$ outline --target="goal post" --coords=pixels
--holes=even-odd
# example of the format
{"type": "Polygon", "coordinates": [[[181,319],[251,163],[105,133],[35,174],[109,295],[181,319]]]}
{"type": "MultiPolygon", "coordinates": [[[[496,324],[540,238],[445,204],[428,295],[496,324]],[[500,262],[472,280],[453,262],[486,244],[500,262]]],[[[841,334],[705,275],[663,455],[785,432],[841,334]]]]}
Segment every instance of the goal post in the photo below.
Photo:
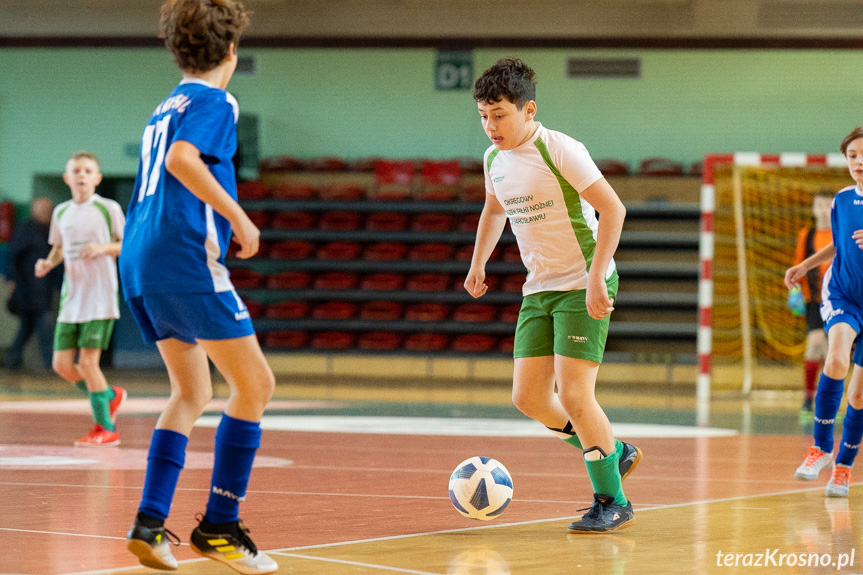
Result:
{"type": "Polygon", "coordinates": [[[698,354],[699,364],[696,395],[700,399],[709,398],[712,389],[736,389],[747,395],[752,389],[798,388],[799,382],[788,374],[800,363],[805,347],[805,323],[803,318],[792,316],[786,306],[787,290],[784,285],[784,271],[793,263],[797,237],[801,228],[812,225],[811,206],[813,193],[823,190],[837,191],[853,182],[848,174],[845,159],[841,154],[779,154],[735,153],[706,155],[704,161],[701,201],[698,354]]]}

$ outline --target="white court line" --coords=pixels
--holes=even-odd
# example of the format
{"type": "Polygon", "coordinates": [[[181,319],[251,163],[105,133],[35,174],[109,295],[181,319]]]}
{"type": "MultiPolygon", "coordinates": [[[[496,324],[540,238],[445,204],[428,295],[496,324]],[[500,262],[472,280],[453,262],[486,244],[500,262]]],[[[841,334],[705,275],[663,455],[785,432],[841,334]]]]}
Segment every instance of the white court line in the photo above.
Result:
{"type": "Polygon", "coordinates": [[[343,564],[362,567],[367,567],[384,570],[417,575],[441,575],[436,573],[381,565],[329,558],[325,558],[312,556],[307,556],[299,554],[283,553],[277,553],[281,556],[290,557],[343,564]]]}
{"type": "MultiPolygon", "coordinates": [[[[561,517],[470,527],[372,538],[285,548],[274,550],[264,550],[266,554],[284,556],[295,556],[291,552],[304,550],[319,549],[351,545],[403,539],[434,535],[455,533],[545,523],[572,519],[572,515],[561,517]]],[[[788,491],[782,491],[756,495],[747,495],[673,504],[666,504],[643,508],[637,511],[643,512],[710,504],[747,499],[753,499],[818,491],[823,491],[822,486],[788,491]]],[[[77,572],[67,573],[63,575],[99,575],[116,573],[126,570],[141,568],[138,566],[133,566],[94,571],[77,572]]],[[[178,562],[182,564],[207,560],[205,559],[192,559],[178,562]]],[[[308,559],[321,559],[313,556],[299,555],[308,559]]],[[[109,539],[115,539],[114,537],[98,536],[91,536],[109,539]]],[[[11,529],[4,529],[10,531],[16,531],[11,529]]]]}

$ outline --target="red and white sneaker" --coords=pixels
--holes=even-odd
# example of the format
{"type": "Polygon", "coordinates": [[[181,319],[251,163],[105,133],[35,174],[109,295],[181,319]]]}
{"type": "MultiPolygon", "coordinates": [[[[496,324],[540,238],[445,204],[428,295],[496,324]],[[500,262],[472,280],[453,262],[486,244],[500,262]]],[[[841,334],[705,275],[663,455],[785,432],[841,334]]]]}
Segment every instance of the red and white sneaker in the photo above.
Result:
{"type": "Polygon", "coordinates": [[[109,431],[105,429],[100,425],[96,424],[87,436],[75,441],[74,446],[91,447],[114,446],[121,444],[118,432],[114,431],[109,431]]]}
{"type": "Polygon", "coordinates": [[[109,402],[109,413],[112,424],[116,422],[116,416],[119,409],[125,401],[127,397],[127,393],[125,389],[118,386],[109,386],[115,393],[114,399],[109,402]]]}
{"type": "Polygon", "coordinates": [[[832,453],[825,453],[816,446],[811,446],[804,461],[794,473],[794,478],[801,480],[810,481],[816,480],[820,471],[829,465],[832,460],[832,453]]]}

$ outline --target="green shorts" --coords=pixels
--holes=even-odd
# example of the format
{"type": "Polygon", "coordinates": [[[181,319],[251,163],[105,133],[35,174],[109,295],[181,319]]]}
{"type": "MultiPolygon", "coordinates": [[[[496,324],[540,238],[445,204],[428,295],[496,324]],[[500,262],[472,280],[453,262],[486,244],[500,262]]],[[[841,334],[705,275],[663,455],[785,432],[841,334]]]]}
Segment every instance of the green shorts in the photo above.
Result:
{"type": "MultiPolygon", "coordinates": [[[[585,302],[586,290],[574,290],[572,291],[547,291],[530,294],[524,298],[520,311],[516,329],[513,356],[516,358],[549,356],[555,354],[567,357],[589,360],[598,363],[602,362],[610,320],[610,314],[601,320],[592,319],[588,314],[585,302]]],[[[615,300],[618,287],[618,278],[615,273],[607,282],[609,296],[615,300]]]]}
{"type": "Polygon", "coordinates": [[[79,323],[69,323],[57,322],[54,337],[54,351],[82,348],[103,350],[108,348],[115,320],[110,318],[79,323]]]}

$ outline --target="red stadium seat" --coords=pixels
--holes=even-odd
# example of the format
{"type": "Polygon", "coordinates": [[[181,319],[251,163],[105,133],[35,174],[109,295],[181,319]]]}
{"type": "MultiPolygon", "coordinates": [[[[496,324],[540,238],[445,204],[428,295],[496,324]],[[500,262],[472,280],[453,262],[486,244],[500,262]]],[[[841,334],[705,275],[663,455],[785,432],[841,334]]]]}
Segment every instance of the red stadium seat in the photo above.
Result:
{"type": "Polygon", "coordinates": [[[356,316],[356,304],[349,302],[337,302],[327,302],[317,305],[312,312],[312,317],[316,319],[324,319],[333,320],[350,319],[356,316]]]}
{"type": "Polygon", "coordinates": [[[390,332],[369,332],[361,335],[357,342],[357,348],[365,350],[388,351],[394,350],[399,348],[402,342],[402,336],[396,333],[390,332]]]}
{"type": "Polygon", "coordinates": [[[413,182],[415,171],[415,164],[411,161],[395,161],[379,160],[375,166],[375,184],[380,185],[394,184],[401,185],[409,185],[413,182]]]}
{"type": "Polygon", "coordinates": [[[395,161],[379,160],[375,167],[375,185],[373,193],[370,195],[372,199],[384,201],[396,201],[409,199],[411,195],[415,171],[415,164],[410,161],[395,161]]]}
{"type": "Polygon", "coordinates": [[[262,274],[246,268],[230,268],[230,280],[236,289],[254,289],[264,286],[265,276],[262,274]]]}
{"type": "Polygon", "coordinates": [[[459,196],[462,201],[469,202],[483,202],[487,194],[484,183],[477,183],[475,184],[467,184],[461,188],[459,196]]]}
{"type": "Polygon", "coordinates": [[[403,345],[404,349],[411,351],[418,351],[425,352],[442,350],[446,348],[449,340],[447,336],[441,334],[423,333],[419,333],[408,336],[404,341],[403,345]]]}
{"type": "Polygon", "coordinates": [[[487,335],[475,334],[466,334],[457,336],[453,339],[450,347],[453,351],[476,353],[483,353],[493,350],[497,341],[495,337],[487,335]]]}
{"type": "Polygon", "coordinates": [[[683,175],[683,167],[681,163],[667,158],[654,157],[642,160],[639,165],[639,176],[679,176],[683,175]]]}
{"type": "Polygon", "coordinates": [[[319,195],[320,199],[328,201],[356,201],[361,200],[365,197],[366,191],[364,187],[355,184],[345,183],[340,184],[333,184],[322,187],[319,191],[319,195]]]}
{"type": "Polygon", "coordinates": [[[266,185],[257,181],[249,181],[247,182],[239,182],[237,185],[237,194],[239,200],[244,200],[263,199],[269,196],[269,191],[266,185]]]}
{"type": "Polygon", "coordinates": [[[393,261],[402,260],[407,252],[407,248],[404,244],[392,242],[383,242],[370,245],[363,250],[363,259],[367,260],[384,261],[393,261]]]}
{"type": "Polygon", "coordinates": [[[362,305],[359,312],[360,319],[374,320],[391,321],[401,319],[403,314],[403,305],[397,302],[387,301],[371,301],[362,305]]]}
{"type": "Polygon", "coordinates": [[[517,323],[520,311],[521,305],[519,304],[509,304],[504,306],[500,314],[499,320],[503,322],[512,323],[517,323]]]}
{"type": "Polygon", "coordinates": [[[453,319],[457,321],[470,322],[489,322],[494,320],[497,314],[495,307],[491,305],[479,303],[470,303],[458,306],[453,313],[453,319]]]}
{"type": "Polygon", "coordinates": [[[355,212],[341,211],[331,211],[323,214],[320,218],[318,225],[319,229],[325,230],[342,231],[350,231],[359,229],[361,222],[361,215],[355,212]]]}
{"type": "Polygon", "coordinates": [[[267,288],[272,289],[290,290],[305,289],[311,284],[311,275],[305,272],[300,272],[290,271],[288,272],[283,272],[272,275],[267,278],[266,284],[267,288]]]}
{"type": "Polygon", "coordinates": [[[343,272],[331,272],[319,275],[315,280],[313,286],[318,289],[333,290],[346,290],[355,288],[359,282],[359,278],[356,274],[343,272]]]}
{"type": "Polygon", "coordinates": [[[523,262],[521,257],[519,248],[517,244],[513,243],[514,244],[510,244],[505,248],[503,258],[505,262],[516,263],[521,263],[523,262]]]}
{"type": "Polygon", "coordinates": [[[375,172],[376,166],[378,162],[382,161],[382,158],[376,157],[371,157],[367,158],[363,158],[357,159],[348,163],[347,170],[354,172],[375,172]]]}
{"type": "Polygon", "coordinates": [[[310,159],[304,162],[304,169],[309,171],[324,172],[335,172],[344,171],[347,167],[347,162],[341,158],[330,156],[321,157],[310,159]]]}
{"type": "Polygon", "coordinates": [[[314,243],[303,241],[285,241],[272,244],[269,249],[268,254],[271,259],[290,259],[294,260],[301,259],[305,259],[311,256],[315,248],[314,243]]]}
{"type": "MultiPolygon", "coordinates": [[[[474,244],[470,244],[461,247],[456,250],[455,258],[459,261],[463,261],[470,262],[472,259],[474,248],[474,244]]],[[[494,247],[488,261],[497,260],[500,256],[501,251],[498,245],[494,247]]]]}
{"type": "Polygon", "coordinates": [[[508,336],[501,339],[498,345],[499,351],[506,353],[512,353],[514,350],[514,336],[508,336]]]}
{"type": "Polygon", "coordinates": [[[503,282],[502,289],[504,292],[515,293],[521,293],[523,285],[526,280],[526,274],[514,274],[506,277],[503,282]]]}
{"type": "Polygon", "coordinates": [[[265,317],[279,319],[299,319],[307,316],[309,311],[309,306],[306,302],[298,301],[286,301],[275,304],[271,304],[266,308],[265,317]]]}
{"type": "Polygon", "coordinates": [[[405,319],[413,321],[442,321],[448,318],[449,313],[449,309],[447,305],[438,303],[417,303],[409,306],[406,310],[405,315],[405,319]]]}
{"type": "Polygon", "coordinates": [[[624,162],[611,158],[607,158],[605,159],[598,159],[595,163],[604,177],[625,176],[629,174],[629,167],[624,162]]]}
{"type": "Polygon", "coordinates": [[[463,173],[468,174],[483,174],[483,162],[481,159],[474,157],[465,157],[458,160],[463,173]]]}
{"type": "Polygon", "coordinates": [[[275,331],[264,334],[264,346],[272,348],[291,349],[306,347],[309,337],[308,333],[301,331],[275,331]]]}
{"type": "Polygon", "coordinates": [[[319,259],[330,260],[351,260],[355,259],[359,256],[361,249],[360,244],[353,242],[332,242],[322,246],[317,250],[316,255],[319,259]]]}
{"type": "Polygon", "coordinates": [[[392,291],[401,289],[405,282],[404,276],[398,274],[388,273],[370,274],[361,280],[361,288],[365,290],[392,291]]]}
{"type": "Polygon", "coordinates": [[[261,303],[256,301],[250,301],[243,301],[248,311],[251,318],[257,318],[262,317],[266,308],[266,304],[261,303]]]}
{"type": "Polygon", "coordinates": [[[431,273],[425,273],[412,276],[407,280],[407,289],[411,291],[420,291],[437,292],[446,291],[449,287],[450,280],[449,275],[445,274],[431,273]]]}
{"type": "Polygon", "coordinates": [[[454,217],[450,214],[442,214],[426,213],[420,214],[414,217],[411,223],[411,229],[415,231],[440,232],[452,231],[454,227],[454,217]]]}
{"type": "Polygon", "coordinates": [[[305,212],[286,211],[277,213],[272,219],[270,226],[275,229],[287,229],[298,230],[309,229],[313,227],[315,223],[313,214],[305,212]]]}
{"type": "Polygon", "coordinates": [[[480,218],[480,214],[476,213],[464,215],[459,223],[458,228],[459,231],[470,232],[476,232],[478,228],[478,223],[480,218]]]}
{"type": "Polygon", "coordinates": [[[365,229],[373,231],[402,231],[407,229],[408,223],[408,217],[405,213],[389,212],[376,212],[369,215],[365,223],[365,229]]]}
{"type": "Polygon", "coordinates": [[[269,227],[272,214],[266,211],[248,211],[247,215],[254,225],[260,228],[265,228],[269,227]]]}
{"type": "Polygon", "coordinates": [[[408,259],[415,261],[444,261],[450,258],[452,252],[452,248],[449,244],[435,243],[418,244],[409,249],[408,259]]]}
{"type": "Polygon", "coordinates": [[[317,195],[317,188],[311,184],[296,182],[278,184],[273,186],[271,192],[272,197],[276,199],[287,200],[299,200],[314,199],[317,195]]]}
{"type": "Polygon", "coordinates": [[[703,161],[699,160],[692,163],[688,171],[688,175],[694,177],[701,177],[703,173],[703,161]]]}
{"type": "Polygon", "coordinates": [[[423,185],[443,185],[456,186],[461,183],[462,169],[458,160],[452,160],[450,161],[424,161],[421,167],[422,181],[423,185]]]}
{"type": "Polygon", "coordinates": [[[279,156],[262,160],[259,164],[260,171],[265,172],[282,172],[297,171],[303,169],[303,164],[297,158],[290,156],[279,156]]]}
{"type": "Polygon", "coordinates": [[[316,349],[348,349],[354,347],[357,338],[355,334],[347,332],[323,332],[312,337],[311,346],[316,349]]]}

